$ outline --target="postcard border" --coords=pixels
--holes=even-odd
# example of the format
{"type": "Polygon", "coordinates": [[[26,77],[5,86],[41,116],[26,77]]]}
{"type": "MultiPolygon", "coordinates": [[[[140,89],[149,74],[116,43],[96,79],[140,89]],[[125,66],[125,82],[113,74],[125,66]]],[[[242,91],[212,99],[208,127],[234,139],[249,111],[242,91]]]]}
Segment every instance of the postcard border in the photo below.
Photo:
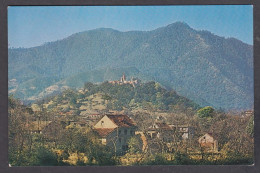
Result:
{"type": "Polygon", "coordinates": [[[142,172],[146,173],[165,172],[180,172],[184,173],[193,172],[220,172],[224,173],[226,172],[230,173],[234,172],[239,173],[250,172],[260,172],[260,143],[260,116],[259,118],[260,93],[259,88],[260,84],[260,80],[259,76],[260,72],[260,49],[259,45],[260,39],[260,6],[257,0],[187,0],[180,0],[161,0],[159,3],[158,0],[109,0],[47,0],[43,1],[39,0],[0,0],[0,36],[1,34],[0,41],[0,172],[27,172],[31,173],[38,172],[61,172],[65,173],[70,172],[98,172],[96,173],[107,172],[115,173],[124,172],[142,172]],[[61,166],[53,167],[8,167],[8,130],[7,128],[8,124],[7,118],[8,110],[8,50],[7,27],[7,7],[10,5],[17,6],[34,5],[32,6],[41,5],[55,6],[66,5],[66,6],[73,5],[77,6],[80,5],[92,5],[90,6],[99,5],[237,5],[239,4],[244,5],[249,4],[254,5],[254,81],[254,85],[255,97],[254,101],[255,113],[255,164],[250,166],[246,165],[203,165],[157,166],[95,166],[75,167],[71,166],[59,167],[61,166]]]}

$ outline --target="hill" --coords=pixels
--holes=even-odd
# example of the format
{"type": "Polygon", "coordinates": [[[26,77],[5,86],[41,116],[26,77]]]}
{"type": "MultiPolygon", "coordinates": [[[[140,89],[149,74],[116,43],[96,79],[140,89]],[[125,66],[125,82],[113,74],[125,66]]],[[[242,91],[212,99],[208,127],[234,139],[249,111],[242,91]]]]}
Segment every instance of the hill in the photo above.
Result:
{"type": "Polygon", "coordinates": [[[101,112],[118,111],[147,110],[151,111],[176,112],[185,112],[185,110],[190,110],[195,112],[200,106],[192,101],[184,97],[179,95],[173,90],[168,90],[162,87],[160,84],[153,81],[144,83],[140,82],[134,86],[130,84],[112,84],[108,82],[104,82],[99,84],[94,84],[90,82],[85,83],[84,88],[79,90],[74,90],[68,89],[57,95],[51,96],[46,98],[38,103],[40,106],[43,102],[44,107],[50,110],[54,109],[59,112],[68,113],[73,112],[74,115],[82,115],[86,114],[90,112],[101,112]]]}
{"type": "Polygon", "coordinates": [[[172,88],[182,95],[193,100],[202,105],[211,105],[217,108],[230,109],[248,109],[253,107],[253,47],[238,40],[233,38],[225,38],[217,36],[207,31],[198,31],[191,28],[185,23],[177,22],[164,27],[151,31],[138,31],[122,32],[111,29],[102,28],[74,34],[65,39],[45,44],[41,46],[31,48],[9,49],[9,92],[22,99],[35,99],[45,95],[47,87],[58,86],[59,89],[67,86],[82,87],[83,81],[98,82],[102,82],[106,80],[117,80],[124,70],[131,76],[136,76],[145,81],[154,80],[162,84],[167,88],[172,88]]]}

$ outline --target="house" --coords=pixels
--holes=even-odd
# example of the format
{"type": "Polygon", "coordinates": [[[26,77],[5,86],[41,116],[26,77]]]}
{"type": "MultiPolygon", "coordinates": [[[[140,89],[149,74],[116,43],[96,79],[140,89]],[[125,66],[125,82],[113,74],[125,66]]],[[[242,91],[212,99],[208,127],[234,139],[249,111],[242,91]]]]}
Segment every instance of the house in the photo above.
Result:
{"type": "Polygon", "coordinates": [[[166,123],[160,122],[156,122],[151,126],[150,126],[148,131],[147,132],[150,138],[155,138],[155,137],[159,138],[163,138],[165,140],[169,141],[173,139],[173,137],[174,133],[180,135],[183,140],[184,138],[184,140],[192,138],[194,135],[194,128],[193,128],[188,125],[169,125],[166,123]]]}
{"type": "Polygon", "coordinates": [[[193,138],[194,134],[194,128],[188,125],[169,125],[173,130],[175,132],[179,133],[181,135],[182,139],[186,140],[189,139],[193,138]]]}
{"type": "Polygon", "coordinates": [[[116,115],[114,114],[106,114],[94,125],[93,130],[97,133],[101,140],[102,144],[106,145],[112,148],[115,152],[120,154],[121,153],[123,154],[128,148],[128,141],[131,137],[135,135],[136,128],[137,128],[135,123],[127,115],[121,114],[116,115]]]}
{"type": "Polygon", "coordinates": [[[171,127],[167,124],[163,122],[156,122],[151,126],[149,127],[147,133],[149,137],[149,138],[153,139],[155,138],[162,139],[164,141],[171,141],[173,136],[172,134],[173,132],[171,127]]]}
{"type": "Polygon", "coordinates": [[[216,138],[213,137],[212,133],[207,133],[205,134],[198,139],[198,140],[200,147],[204,149],[204,151],[213,152],[218,152],[218,140],[217,142],[216,138]]]}

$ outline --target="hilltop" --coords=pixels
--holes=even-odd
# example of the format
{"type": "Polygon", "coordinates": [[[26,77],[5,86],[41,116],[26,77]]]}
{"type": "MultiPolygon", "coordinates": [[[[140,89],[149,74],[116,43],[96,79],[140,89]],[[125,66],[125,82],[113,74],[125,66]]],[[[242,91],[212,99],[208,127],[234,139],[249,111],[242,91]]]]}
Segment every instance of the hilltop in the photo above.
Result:
{"type": "Polygon", "coordinates": [[[145,110],[161,112],[179,112],[183,113],[186,109],[195,112],[201,106],[186,98],[179,95],[173,90],[168,90],[164,88],[158,83],[152,81],[145,83],[141,82],[135,85],[129,84],[113,84],[109,82],[105,82],[100,84],[94,84],[89,82],[85,83],[84,88],[78,90],[74,90],[68,89],[57,95],[46,98],[36,104],[31,104],[34,111],[42,105],[46,110],[50,110],[62,113],[65,115],[83,116],[95,113],[105,113],[111,111],[134,111],[143,111],[145,110]]]}

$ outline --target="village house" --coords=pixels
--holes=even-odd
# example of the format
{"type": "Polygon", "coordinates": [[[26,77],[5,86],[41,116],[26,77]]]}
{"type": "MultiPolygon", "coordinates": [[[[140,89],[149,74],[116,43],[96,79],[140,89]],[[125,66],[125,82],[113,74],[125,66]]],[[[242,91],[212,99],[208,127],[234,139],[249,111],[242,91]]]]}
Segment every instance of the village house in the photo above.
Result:
{"type": "Polygon", "coordinates": [[[167,124],[163,122],[156,122],[151,126],[149,127],[147,133],[149,137],[149,138],[153,139],[157,138],[158,139],[163,139],[161,140],[166,141],[168,142],[172,141],[172,136],[173,138],[172,132],[173,134],[172,128],[167,124]]]}
{"type": "Polygon", "coordinates": [[[188,125],[169,125],[173,130],[175,132],[179,133],[181,136],[183,140],[185,140],[193,138],[194,134],[194,128],[188,125]]]}
{"type": "Polygon", "coordinates": [[[136,127],[137,129],[135,122],[126,115],[121,114],[117,115],[111,114],[106,114],[95,124],[93,128],[94,130],[100,137],[102,144],[106,145],[112,148],[116,153],[121,154],[125,153],[127,151],[128,147],[128,143],[129,139],[135,135],[136,127]]]}
{"type": "Polygon", "coordinates": [[[165,141],[171,142],[172,139],[173,141],[173,136],[177,134],[180,135],[183,140],[186,140],[192,138],[194,135],[194,128],[191,127],[187,125],[168,125],[167,123],[161,122],[156,122],[151,126],[150,126],[147,132],[148,136],[151,138],[159,138],[164,140],[165,141]]]}
{"type": "Polygon", "coordinates": [[[199,145],[203,150],[204,148],[204,151],[211,152],[218,152],[218,141],[213,137],[212,133],[207,133],[205,134],[198,139],[199,145]]]}

